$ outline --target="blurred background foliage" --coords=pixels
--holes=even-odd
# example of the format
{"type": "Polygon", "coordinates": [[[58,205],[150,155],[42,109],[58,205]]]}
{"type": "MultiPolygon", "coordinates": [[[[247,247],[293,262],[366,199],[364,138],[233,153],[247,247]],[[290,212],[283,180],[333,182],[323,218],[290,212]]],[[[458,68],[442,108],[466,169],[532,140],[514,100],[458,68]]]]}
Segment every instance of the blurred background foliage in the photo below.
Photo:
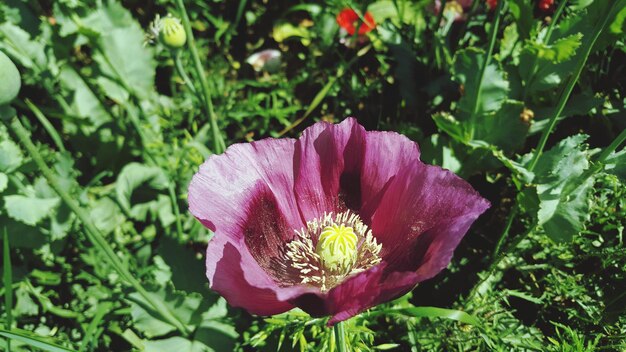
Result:
{"type": "MultiPolygon", "coordinates": [[[[626,127],[625,0],[557,0],[545,11],[533,0],[508,0],[493,9],[484,1],[469,2],[458,21],[454,12],[439,12],[432,1],[385,0],[361,2],[334,1],[192,0],[185,3],[217,119],[218,135],[229,144],[271,137],[293,137],[317,120],[338,121],[353,115],[368,129],[395,130],[420,143],[424,162],[444,166],[468,180],[493,204],[461,243],[448,270],[419,286],[410,294],[351,319],[347,324],[353,350],[446,351],[492,350],[585,351],[626,349],[626,252],[623,235],[626,222],[625,151],[612,144],[626,127]],[[336,15],[346,7],[374,16],[377,28],[359,38],[346,35],[337,24],[336,15]],[[245,60],[260,49],[278,49],[282,60],[258,71],[245,60]]],[[[203,160],[216,151],[216,142],[194,59],[188,47],[174,51],[158,43],[145,45],[145,33],[156,15],[184,16],[176,1],[8,0],[0,3],[0,49],[18,65],[24,83],[19,97],[12,105],[29,135],[20,137],[16,123],[0,124],[0,232],[4,231],[4,280],[0,349],[27,350],[131,351],[335,350],[334,340],[323,319],[312,319],[298,310],[269,318],[253,317],[209,291],[202,257],[211,234],[186,212],[186,185],[203,160]],[[44,173],[41,161],[52,169],[44,173]]]]}

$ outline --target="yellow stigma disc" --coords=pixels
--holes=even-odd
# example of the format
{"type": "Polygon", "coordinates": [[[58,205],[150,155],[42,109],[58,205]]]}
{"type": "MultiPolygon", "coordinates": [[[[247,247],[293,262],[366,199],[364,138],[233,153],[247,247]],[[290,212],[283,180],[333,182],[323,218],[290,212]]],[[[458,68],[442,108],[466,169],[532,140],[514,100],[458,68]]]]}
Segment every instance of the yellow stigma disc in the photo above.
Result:
{"type": "Polygon", "coordinates": [[[316,248],[316,252],[321,258],[326,269],[336,271],[348,271],[353,266],[356,259],[357,251],[358,237],[355,233],[352,227],[347,227],[343,225],[334,225],[325,227],[320,234],[316,248]]]}

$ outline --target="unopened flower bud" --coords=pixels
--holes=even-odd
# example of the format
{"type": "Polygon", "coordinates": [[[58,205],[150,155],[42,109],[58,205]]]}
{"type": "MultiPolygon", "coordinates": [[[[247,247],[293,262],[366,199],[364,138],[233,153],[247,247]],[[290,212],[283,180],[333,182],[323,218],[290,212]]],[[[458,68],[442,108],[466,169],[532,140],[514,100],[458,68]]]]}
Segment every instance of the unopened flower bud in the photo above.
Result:
{"type": "Polygon", "coordinates": [[[20,74],[13,62],[2,52],[0,50],[0,107],[10,103],[18,95],[21,85],[21,79],[20,74]]]}
{"type": "Polygon", "coordinates": [[[169,16],[161,20],[162,27],[160,31],[160,38],[163,44],[171,48],[175,48],[175,49],[183,47],[185,44],[187,39],[185,30],[181,23],[179,19],[169,16]]]}
{"type": "Polygon", "coordinates": [[[153,43],[157,38],[164,45],[171,49],[177,49],[181,48],[185,45],[187,38],[185,30],[179,19],[169,15],[165,18],[161,18],[157,15],[155,19],[151,24],[147,36],[147,42],[153,43]]]}

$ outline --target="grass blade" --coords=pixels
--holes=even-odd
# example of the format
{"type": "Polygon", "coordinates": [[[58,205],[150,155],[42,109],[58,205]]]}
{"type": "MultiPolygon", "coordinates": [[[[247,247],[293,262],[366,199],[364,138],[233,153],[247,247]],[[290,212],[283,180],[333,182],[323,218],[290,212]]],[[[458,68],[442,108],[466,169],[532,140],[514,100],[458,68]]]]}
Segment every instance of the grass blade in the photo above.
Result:
{"type": "MultiPolygon", "coordinates": [[[[13,305],[12,298],[13,300],[12,281],[12,270],[10,256],[10,248],[7,230],[5,225],[3,233],[3,268],[4,296],[6,316],[6,320],[5,325],[6,329],[11,329],[12,323],[12,309],[13,305]]],[[[7,340],[7,352],[11,352],[10,340],[7,340]]]]}
{"type": "Polygon", "coordinates": [[[31,334],[25,331],[17,330],[8,330],[0,329],[0,335],[8,339],[16,340],[37,348],[44,351],[55,352],[75,352],[74,350],[70,349],[48,342],[44,341],[41,337],[31,334]]]}

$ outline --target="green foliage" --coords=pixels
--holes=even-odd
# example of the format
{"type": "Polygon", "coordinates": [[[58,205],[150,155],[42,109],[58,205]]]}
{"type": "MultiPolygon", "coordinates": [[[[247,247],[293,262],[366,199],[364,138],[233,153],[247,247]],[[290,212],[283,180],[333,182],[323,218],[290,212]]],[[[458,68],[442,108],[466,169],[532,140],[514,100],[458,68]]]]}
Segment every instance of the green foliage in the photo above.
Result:
{"type": "Polygon", "coordinates": [[[432,1],[404,1],[279,3],[274,1],[184,1],[193,33],[187,33],[188,45],[177,51],[145,43],[145,34],[156,15],[183,14],[175,2],[63,1],[33,3],[11,0],[0,3],[0,71],[10,59],[17,67],[24,86],[8,85],[0,72],[0,106],[0,133],[0,233],[7,232],[3,244],[3,304],[0,310],[0,350],[25,351],[36,349],[50,351],[337,351],[337,342],[324,317],[311,317],[297,309],[272,317],[255,317],[231,306],[208,288],[203,258],[211,233],[187,212],[186,193],[190,178],[204,160],[220,150],[219,136],[224,136],[227,145],[270,137],[293,137],[316,120],[336,121],[355,115],[368,129],[395,130],[420,143],[422,160],[447,168],[467,179],[492,203],[492,209],[480,218],[461,243],[448,270],[421,284],[410,294],[374,308],[345,322],[348,343],[354,351],[493,350],[589,351],[626,349],[626,252],[624,246],[626,210],[626,152],[623,148],[626,0],[557,0],[550,11],[540,11],[535,0],[506,0],[499,15],[478,1],[457,20],[435,13],[432,1]],[[361,13],[369,10],[378,26],[363,37],[347,37],[337,25],[336,14],[348,5],[361,13]],[[283,57],[273,72],[255,72],[245,58],[262,49],[278,49],[283,57]],[[30,149],[9,125],[15,115],[27,129],[30,149]],[[41,169],[42,162],[50,167],[56,183],[41,169]],[[574,81],[571,94],[564,88],[574,81]]]}

